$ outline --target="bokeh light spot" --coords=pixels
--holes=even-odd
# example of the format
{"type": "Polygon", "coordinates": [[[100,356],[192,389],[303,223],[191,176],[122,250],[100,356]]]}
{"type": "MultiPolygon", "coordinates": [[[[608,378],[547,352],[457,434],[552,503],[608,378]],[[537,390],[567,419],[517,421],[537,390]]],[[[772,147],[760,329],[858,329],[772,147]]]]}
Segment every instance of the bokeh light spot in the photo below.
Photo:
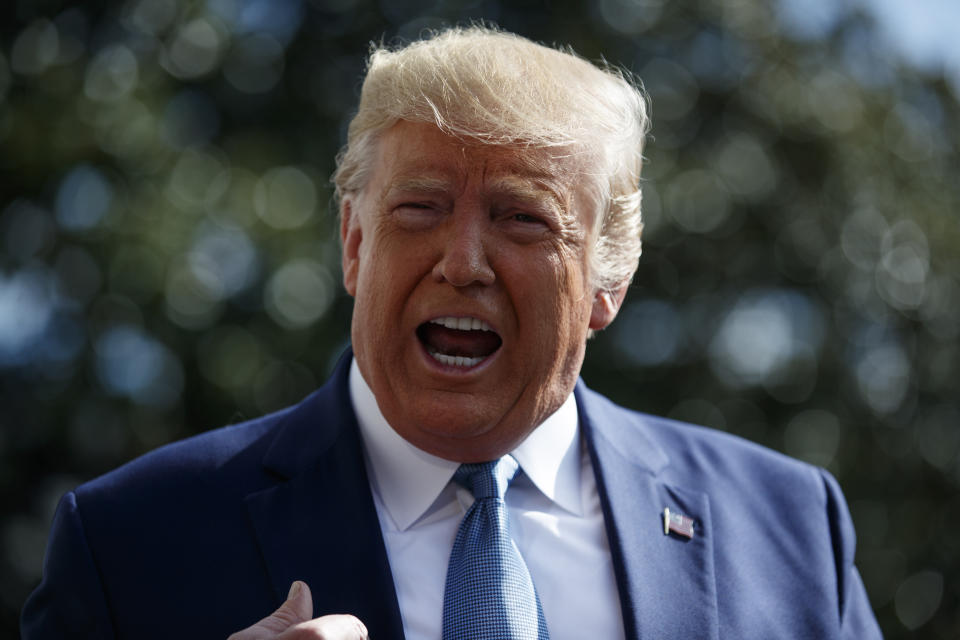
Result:
{"type": "Polygon", "coordinates": [[[875,413],[883,415],[893,413],[905,399],[911,377],[911,368],[909,359],[899,344],[891,341],[885,344],[879,344],[865,350],[856,363],[855,374],[861,396],[875,413]]]}
{"type": "Polygon", "coordinates": [[[257,220],[257,216],[254,203],[254,193],[260,177],[245,168],[232,167],[220,174],[215,180],[219,184],[216,188],[223,193],[219,202],[212,206],[209,212],[213,218],[226,224],[248,227],[257,220]]]}
{"type": "MultiPolygon", "coordinates": [[[[721,380],[736,387],[768,383],[774,387],[795,362],[810,358],[819,350],[822,339],[823,324],[822,315],[809,299],[795,292],[774,290],[745,293],[724,318],[709,346],[710,364],[721,380]]],[[[807,375],[815,375],[815,366],[804,370],[807,375]]]]}
{"type": "Polygon", "coordinates": [[[219,65],[225,45],[225,37],[210,21],[203,18],[197,18],[183,25],[177,30],[165,51],[161,63],[170,74],[180,79],[197,79],[212,72],[219,65]]]}
{"type": "Polygon", "coordinates": [[[733,136],[724,144],[718,156],[716,167],[719,176],[729,191],[748,200],[758,200],[769,194],[776,188],[779,178],[777,168],[763,145],[756,138],[742,132],[733,136]]]}
{"type": "Polygon", "coordinates": [[[844,221],[841,233],[841,244],[844,256],[853,264],[865,270],[872,271],[880,258],[883,239],[888,229],[888,224],[884,216],[872,208],[862,208],[857,210],[844,221]]]}
{"type": "Polygon", "coordinates": [[[936,571],[926,570],[912,575],[905,579],[897,590],[895,597],[895,608],[897,616],[903,625],[910,630],[918,629],[931,619],[938,609],[942,600],[944,583],[942,574],[936,571]]]}
{"type": "Polygon", "coordinates": [[[95,227],[107,214],[113,201],[114,191],[110,183],[99,170],[88,165],[80,165],[69,172],[62,181],[58,190],[56,200],[56,220],[65,229],[71,231],[82,231],[95,227]]]}
{"type": "Polygon", "coordinates": [[[98,120],[95,124],[98,141],[104,151],[136,167],[154,171],[163,161],[163,155],[156,153],[157,121],[153,113],[145,104],[129,96],[125,99],[118,101],[100,111],[98,120]]]}
{"type": "Polygon", "coordinates": [[[176,18],[179,6],[178,0],[134,0],[125,4],[125,22],[143,33],[155,36],[167,29],[176,18]]]}
{"type": "Polygon", "coordinates": [[[87,52],[87,45],[90,38],[90,30],[89,19],[82,7],[72,7],[64,10],[55,17],[54,22],[58,32],[59,41],[57,65],[67,65],[79,61],[87,52]]]}
{"type": "Polygon", "coordinates": [[[171,202],[188,211],[201,210],[214,203],[222,194],[225,185],[217,179],[225,168],[221,159],[212,153],[193,149],[189,149],[181,155],[170,175],[167,192],[171,202]]]}
{"type": "Polygon", "coordinates": [[[335,281],[323,265],[315,261],[307,259],[294,259],[281,267],[271,278],[267,286],[265,303],[266,309],[271,318],[281,326],[290,329],[298,329],[306,327],[314,323],[325,313],[333,299],[335,281]]]}
{"type": "Polygon", "coordinates": [[[288,43],[297,32],[303,20],[304,8],[301,0],[207,0],[207,8],[221,20],[235,33],[240,35],[259,34],[267,36],[284,44],[288,43]]]}
{"type": "Polygon", "coordinates": [[[178,402],[183,386],[183,376],[182,367],[177,356],[164,345],[135,326],[118,326],[106,330],[96,341],[96,365],[99,381],[109,393],[128,397],[135,402],[162,408],[169,407],[178,402]]]}
{"type": "Polygon", "coordinates": [[[713,174],[699,169],[694,169],[678,175],[667,185],[663,205],[668,215],[681,229],[694,233],[708,233],[717,229],[729,218],[731,208],[728,193],[713,174]]]}
{"type": "Polygon", "coordinates": [[[908,162],[916,162],[928,159],[932,154],[935,144],[935,137],[937,133],[928,115],[906,105],[898,105],[886,118],[883,128],[883,137],[887,147],[902,159],[908,162]]]}
{"type": "Polygon", "coordinates": [[[863,104],[851,79],[828,68],[817,73],[809,84],[809,89],[806,96],[808,101],[807,108],[824,127],[834,132],[848,132],[863,121],[863,104]]]}
{"type": "Polygon", "coordinates": [[[216,272],[202,267],[198,264],[177,264],[171,268],[167,278],[165,293],[167,315],[172,321],[183,328],[196,330],[207,328],[216,322],[222,313],[225,294],[223,283],[216,272]]]}
{"type": "Polygon", "coordinates": [[[208,224],[202,226],[198,231],[188,257],[188,262],[195,275],[201,278],[203,273],[215,273],[223,288],[225,297],[236,294],[252,284],[259,271],[259,263],[256,249],[252,241],[243,230],[235,227],[208,224]]]}
{"type": "Polygon", "coordinates": [[[94,100],[111,101],[124,97],[136,87],[138,79],[138,62],[133,53],[125,45],[115,44],[107,47],[98,53],[94,59],[88,64],[84,85],[84,92],[86,96],[94,100]]]}
{"type": "Polygon", "coordinates": [[[31,267],[17,272],[8,277],[0,271],[0,366],[8,366],[22,363],[36,343],[40,339],[53,315],[56,301],[55,281],[51,273],[41,267],[31,267]]]}
{"type": "Polygon", "coordinates": [[[58,32],[54,24],[46,19],[39,19],[27,26],[17,37],[10,52],[10,63],[14,72],[26,75],[37,75],[42,73],[57,61],[59,49],[59,39],[58,32]]]}
{"type": "Polygon", "coordinates": [[[616,341],[623,349],[622,354],[633,364],[644,367],[661,365],[669,362],[675,358],[683,340],[681,318],[671,304],[665,301],[645,299],[628,305],[621,313],[613,328],[616,334],[616,341]]]}
{"type": "Polygon", "coordinates": [[[271,227],[284,230],[295,229],[302,226],[314,216],[317,202],[317,192],[313,182],[304,171],[296,167],[287,166],[270,169],[259,181],[254,191],[254,202],[257,213],[261,219],[271,227]]]}
{"type": "Polygon", "coordinates": [[[924,298],[925,286],[929,270],[929,247],[927,238],[923,230],[914,221],[904,220],[893,225],[884,235],[881,248],[882,256],[877,273],[878,288],[883,298],[890,304],[899,309],[914,309],[919,307],[924,298]]]}

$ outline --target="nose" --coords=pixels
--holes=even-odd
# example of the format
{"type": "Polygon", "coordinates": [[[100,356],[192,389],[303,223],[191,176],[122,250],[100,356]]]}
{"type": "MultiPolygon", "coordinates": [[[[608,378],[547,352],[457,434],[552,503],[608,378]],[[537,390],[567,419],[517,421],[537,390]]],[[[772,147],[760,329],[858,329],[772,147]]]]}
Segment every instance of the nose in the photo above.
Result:
{"type": "Polygon", "coordinates": [[[445,281],[456,287],[464,287],[474,284],[491,285],[495,279],[495,274],[488,260],[484,224],[485,215],[459,215],[454,212],[444,242],[443,255],[434,268],[434,275],[438,281],[445,281]]]}

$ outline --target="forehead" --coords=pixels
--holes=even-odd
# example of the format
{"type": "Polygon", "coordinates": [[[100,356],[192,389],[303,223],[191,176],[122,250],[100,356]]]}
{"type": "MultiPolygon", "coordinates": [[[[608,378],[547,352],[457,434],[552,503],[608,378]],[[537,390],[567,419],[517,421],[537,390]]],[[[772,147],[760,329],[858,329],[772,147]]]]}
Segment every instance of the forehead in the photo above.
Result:
{"type": "Polygon", "coordinates": [[[577,175],[581,171],[574,155],[537,148],[488,144],[462,140],[445,133],[434,125],[401,121],[386,131],[377,145],[374,179],[380,188],[393,188],[409,184],[424,188],[449,189],[462,188],[468,180],[480,178],[487,186],[507,190],[542,189],[553,193],[553,197],[565,202],[576,196],[577,175]]]}

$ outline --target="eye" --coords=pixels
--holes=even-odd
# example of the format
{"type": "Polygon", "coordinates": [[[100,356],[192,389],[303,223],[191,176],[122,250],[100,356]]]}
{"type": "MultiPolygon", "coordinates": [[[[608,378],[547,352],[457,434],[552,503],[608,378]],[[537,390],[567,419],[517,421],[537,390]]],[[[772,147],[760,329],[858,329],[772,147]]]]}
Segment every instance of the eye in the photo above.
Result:
{"type": "Polygon", "coordinates": [[[526,213],[516,213],[511,216],[511,219],[516,222],[527,224],[544,224],[543,220],[536,216],[526,213]]]}
{"type": "Polygon", "coordinates": [[[513,213],[513,219],[518,222],[521,222],[529,224],[534,224],[542,222],[538,217],[530,215],[529,213],[513,213]]]}
{"type": "Polygon", "coordinates": [[[527,210],[514,210],[506,213],[501,219],[502,229],[512,241],[524,244],[534,242],[538,242],[548,237],[554,233],[554,227],[549,214],[544,214],[527,210]]]}
{"type": "Polygon", "coordinates": [[[411,230],[425,229],[433,225],[442,214],[440,210],[433,204],[428,202],[422,202],[413,201],[409,202],[403,202],[397,205],[393,209],[393,216],[401,227],[411,230]]]}

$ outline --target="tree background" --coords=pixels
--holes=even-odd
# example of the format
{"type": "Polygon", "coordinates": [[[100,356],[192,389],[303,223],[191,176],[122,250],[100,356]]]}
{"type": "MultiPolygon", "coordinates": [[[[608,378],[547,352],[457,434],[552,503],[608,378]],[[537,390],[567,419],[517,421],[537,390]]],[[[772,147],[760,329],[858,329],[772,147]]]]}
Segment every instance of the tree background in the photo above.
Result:
{"type": "Polygon", "coordinates": [[[646,155],[644,256],[620,319],[589,346],[584,376],[590,385],[629,407],[721,428],[830,469],[846,491],[859,536],[858,565],[887,638],[960,636],[960,384],[960,274],[957,160],[960,72],[908,64],[893,51],[862,4],[774,0],[600,0],[596,2],[463,0],[139,0],[88,2],[16,0],[5,6],[0,38],[0,637],[15,637],[20,605],[38,579],[52,512],[61,493],[163,443],[294,403],[322,382],[347,343],[351,302],[339,283],[339,250],[328,179],[355,102],[369,42],[415,38],[428,28],[483,18],[541,42],[569,44],[586,58],[608,60],[639,74],[653,100],[654,129],[646,155]]]}

